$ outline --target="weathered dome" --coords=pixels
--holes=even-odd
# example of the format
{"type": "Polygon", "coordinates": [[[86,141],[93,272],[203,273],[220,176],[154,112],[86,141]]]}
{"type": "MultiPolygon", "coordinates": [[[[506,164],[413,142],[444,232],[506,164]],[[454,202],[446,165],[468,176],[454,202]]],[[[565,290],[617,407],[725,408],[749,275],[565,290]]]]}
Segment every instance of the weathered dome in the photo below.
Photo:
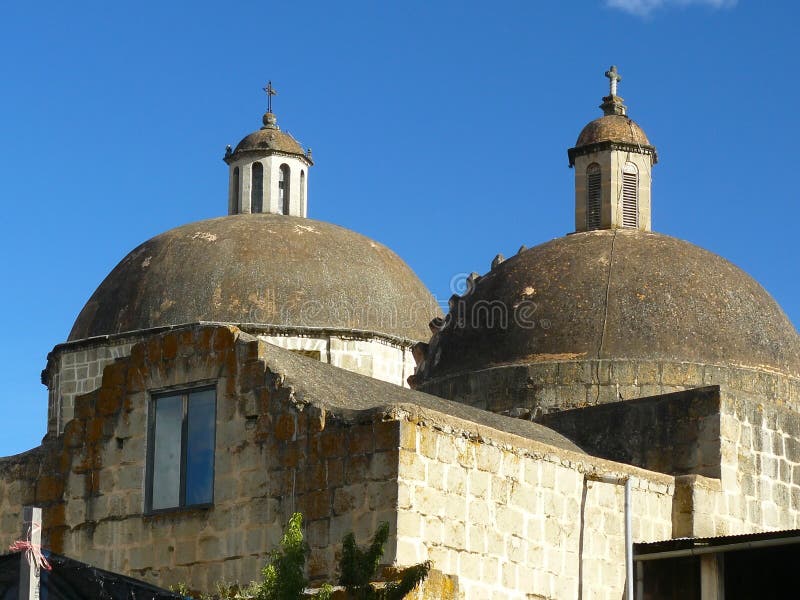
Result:
{"type": "Polygon", "coordinates": [[[646,135],[639,125],[631,119],[624,115],[610,114],[596,119],[585,126],[578,137],[575,148],[603,142],[614,142],[645,146],[651,145],[646,135]]]}
{"type": "Polygon", "coordinates": [[[307,156],[301,145],[290,134],[275,128],[271,128],[265,127],[248,135],[240,141],[233,152],[234,156],[239,153],[254,151],[273,151],[302,156],[307,156]]]}
{"type": "Polygon", "coordinates": [[[447,324],[433,339],[416,382],[506,365],[603,359],[680,363],[726,364],[775,371],[792,376],[800,376],[800,335],[771,296],[753,279],[730,262],[687,242],[651,232],[616,229],[574,234],[531,248],[505,261],[475,282],[472,291],[454,302],[447,324]]]}
{"type": "Polygon", "coordinates": [[[309,219],[269,214],[251,214],[217,218],[181,226],[150,239],[129,253],[111,272],[92,295],[75,322],[68,340],[200,321],[364,330],[412,339],[426,339],[430,334],[427,324],[438,311],[430,293],[409,267],[388,248],[342,227],[309,219]]]}

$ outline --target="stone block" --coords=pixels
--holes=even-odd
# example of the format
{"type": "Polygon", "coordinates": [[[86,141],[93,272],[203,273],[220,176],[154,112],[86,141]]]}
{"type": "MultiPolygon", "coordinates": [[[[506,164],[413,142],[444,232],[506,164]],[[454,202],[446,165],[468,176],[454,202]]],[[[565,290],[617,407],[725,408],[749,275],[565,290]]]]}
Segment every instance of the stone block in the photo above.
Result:
{"type": "Polygon", "coordinates": [[[492,476],[491,479],[491,498],[494,503],[499,505],[508,503],[509,495],[511,487],[509,481],[502,477],[492,476]]]}
{"type": "MultiPolygon", "coordinates": [[[[418,514],[413,512],[403,511],[397,515],[397,531],[396,535],[399,537],[414,538],[421,539],[423,531],[423,518],[418,514]]],[[[425,540],[428,544],[432,541],[426,537],[425,540]]]]}
{"type": "Polygon", "coordinates": [[[400,446],[400,423],[397,421],[379,421],[374,424],[374,449],[380,451],[385,450],[397,450],[400,446]]]}
{"type": "Polygon", "coordinates": [[[345,460],[344,467],[344,478],[347,485],[362,482],[367,480],[370,467],[370,457],[366,455],[362,455],[360,456],[350,457],[345,460]]]}
{"type": "Polygon", "coordinates": [[[370,510],[377,510],[381,508],[396,506],[397,502],[397,486],[396,481],[380,482],[370,482],[367,486],[368,505],[370,510]]]}
{"type": "Polygon", "coordinates": [[[477,498],[488,499],[489,495],[490,477],[487,472],[474,470],[469,472],[467,476],[468,480],[468,491],[469,495],[477,498]]]}
{"type": "Polygon", "coordinates": [[[495,473],[499,473],[502,459],[502,453],[497,447],[486,444],[481,444],[476,446],[476,465],[479,470],[495,473]]]}
{"type": "Polygon", "coordinates": [[[399,463],[398,476],[406,480],[426,482],[426,466],[424,460],[417,454],[409,451],[401,450],[399,456],[399,463]]]}
{"type": "Polygon", "coordinates": [[[446,484],[446,488],[449,493],[462,497],[466,496],[467,482],[467,471],[458,465],[452,465],[447,468],[446,484]]]}
{"type": "Polygon", "coordinates": [[[458,455],[458,450],[455,439],[451,436],[443,435],[438,436],[437,451],[436,457],[438,461],[448,464],[451,464],[457,461],[458,455]]]}
{"type": "Polygon", "coordinates": [[[415,491],[416,507],[422,514],[444,516],[446,515],[445,504],[446,498],[444,493],[431,487],[417,487],[415,491]]]}
{"type": "Polygon", "coordinates": [[[416,425],[407,421],[400,421],[399,426],[400,434],[399,438],[400,448],[405,450],[416,451],[417,447],[418,429],[416,425]]]}
{"type": "Polygon", "coordinates": [[[435,545],[440,545],[444,543],[444,533],[445,529],[443,520],[439,517],[433,517],[429,516],[424,518],[423,525],[424,523],[424,540],[426,545],[434,544],[435,545]]]}
{"type": "Polygon", "coordinates": [[[427,466],[427,483],[431,486],[442,491],[447,491],[448,487],[447,482],[448,465],[435,461],[430,461],[427,466]]]}
{"type": "Polygon", "coordinates": [[[398,471],[399,452],[395,450],[377,452],[370,456],[368,476],[372,480],[378,480],[383,481],[389,479],[397,479],[398,471]]]}

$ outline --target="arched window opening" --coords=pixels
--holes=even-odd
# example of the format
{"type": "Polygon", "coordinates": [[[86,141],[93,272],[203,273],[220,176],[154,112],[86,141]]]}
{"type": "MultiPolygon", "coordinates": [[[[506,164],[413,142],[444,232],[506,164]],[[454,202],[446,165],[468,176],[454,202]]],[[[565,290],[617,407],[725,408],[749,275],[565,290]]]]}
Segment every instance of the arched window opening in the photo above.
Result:
{"type": "Polygon", "coordinates": [[[596,163],[591,163],[587,169],[587,187],[586,210],[586,229],[589,231],[600,229],[601,225],[601,173],[600,166],[596,163]]]}
{"type": "Polygon", "coordinates": [[[627,162],[623,170],[622,218],[622,226],[626,228],[638,228],[638,169],[633,163],[627,162]]]}
{"type": "Polygon", "coordinates": [[[231,202],[232,214],[237,214],[241,211],[240,204],[240,172],[239,167],[234,167],[232,175],[232,195],[231,202]]]}
{"type": "Polygon", "coordinates": [[[263,212],[263,165],[259,162],[254,162],[252,165],[251,192],[251,213],[259,213],[263,212]]]}
{"type": "Polygon", "coordinates": [[[284,164],[280,165],[279,190],[279,208],[282,214],[289,215],[290,191],[290,170],[288,165],[284,164]]]}
{"type": "Polygon", "coordinates": [[[305,174],[304,170],[301,170],[300,175],[300,211],[304,210],[305,202],[306,185],[305,178],[305,174]]]}

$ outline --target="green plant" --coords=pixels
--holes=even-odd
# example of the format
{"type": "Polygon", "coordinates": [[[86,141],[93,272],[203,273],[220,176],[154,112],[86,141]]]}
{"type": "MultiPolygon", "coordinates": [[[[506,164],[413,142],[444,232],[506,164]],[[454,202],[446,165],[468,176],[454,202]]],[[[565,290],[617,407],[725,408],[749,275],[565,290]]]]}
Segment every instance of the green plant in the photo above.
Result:
{"type": "Polygon", "coordinates": [[[399,571],[393,580],[380,587],[374,585],[371,581],[377,578],[377,573],[384,550],[385,544],[389,536],[389,523],[381,522],[370,544],[363,550],[356,545],[354,534],[348,533],[343,540],[342,557],[340,561],[340,573],[339,584],[345,587],[355,600],[401,600],[429,575],[431,563],[427,561],[399,571]]]}
{"type": "Polygon", "coordinates": [[[268,562],[262,571],[263,581],[257,588],[257,592],[255,596],[256,600],[296,600],[300,598],[308,583],[304,573],[304,566],[309,550],[302,533],[302,514],[294,513],[290,519],[280,544],[280,548],[272,551],[268,562]]]}
{"type": "MultiPolygon", "coordinates": [[[[267,563],[263,569],[261,582],[253,582],[244,588],[236,584],[218,583],[215,594],[200,596],[200,600],[299,600],[304,597],[316,600],[330,600],[335,589],[326,582],[313,596],[303,595],[308,583],[304,573],[305,563],[310,550],[302,535],[302,514],[294,513],[288,523],[279,547],[271,552],[267,563]]],[[[370,544],[364,549],[359,548],[352,533],[347,534],[343,539],[342,555],[339,565],[340,574],[339,585],[343,586],[353,600],[401,600],[428,576],[431,565],[429,561],[398,571],[392,580],[382,585],[370,583],[375,579],[389,534],[389,523],[383,522],[379,526],[370,544]]],[[[190,597],[190,592],[185,584],[179,584],[171,590],[190,597]]]]}

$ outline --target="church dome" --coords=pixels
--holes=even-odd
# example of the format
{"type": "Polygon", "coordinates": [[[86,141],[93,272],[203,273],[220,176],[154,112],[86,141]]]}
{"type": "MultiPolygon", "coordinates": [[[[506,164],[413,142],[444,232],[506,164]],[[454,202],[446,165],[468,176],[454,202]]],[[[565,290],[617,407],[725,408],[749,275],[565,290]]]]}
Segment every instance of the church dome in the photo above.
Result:
{"type": "Polygon", "coordinates": [[[303,218],[269,214],[250,214],[215,218],[178,227],[148,240],[128,254],[101,283],[78,316],[68,339],[72,341],[91,337],[201,321],[227,323],[369,331],[416,340],[429,338],[428,321],[439,312],[429,291],[407,265],[388,248],[343,227],[303,218]]]}
{"type": "Polygon", "coordinates": [[[640,126],[626,115],[610,114],[596,119],[585,126],[578,137],[575,147],[579,147],[604,142],[614,142],[645,146],[651,146],[650,142],[640,126]]]}
{"type": "Polygon", "coordinates": [[[687,242],[663,235],[637,230],[615,229],[572,234],[524,251],[498,265],[474,282],[470,293],[452,299],[446,325],[434,336],[415,382],[422,384],[435,378],[508,365],[598,359],[679,363],[726,364],[777,372],[791,376],[800,376],[800,336],[779,306],[759,284],[738,267],[720,257],[687,242]]]}

